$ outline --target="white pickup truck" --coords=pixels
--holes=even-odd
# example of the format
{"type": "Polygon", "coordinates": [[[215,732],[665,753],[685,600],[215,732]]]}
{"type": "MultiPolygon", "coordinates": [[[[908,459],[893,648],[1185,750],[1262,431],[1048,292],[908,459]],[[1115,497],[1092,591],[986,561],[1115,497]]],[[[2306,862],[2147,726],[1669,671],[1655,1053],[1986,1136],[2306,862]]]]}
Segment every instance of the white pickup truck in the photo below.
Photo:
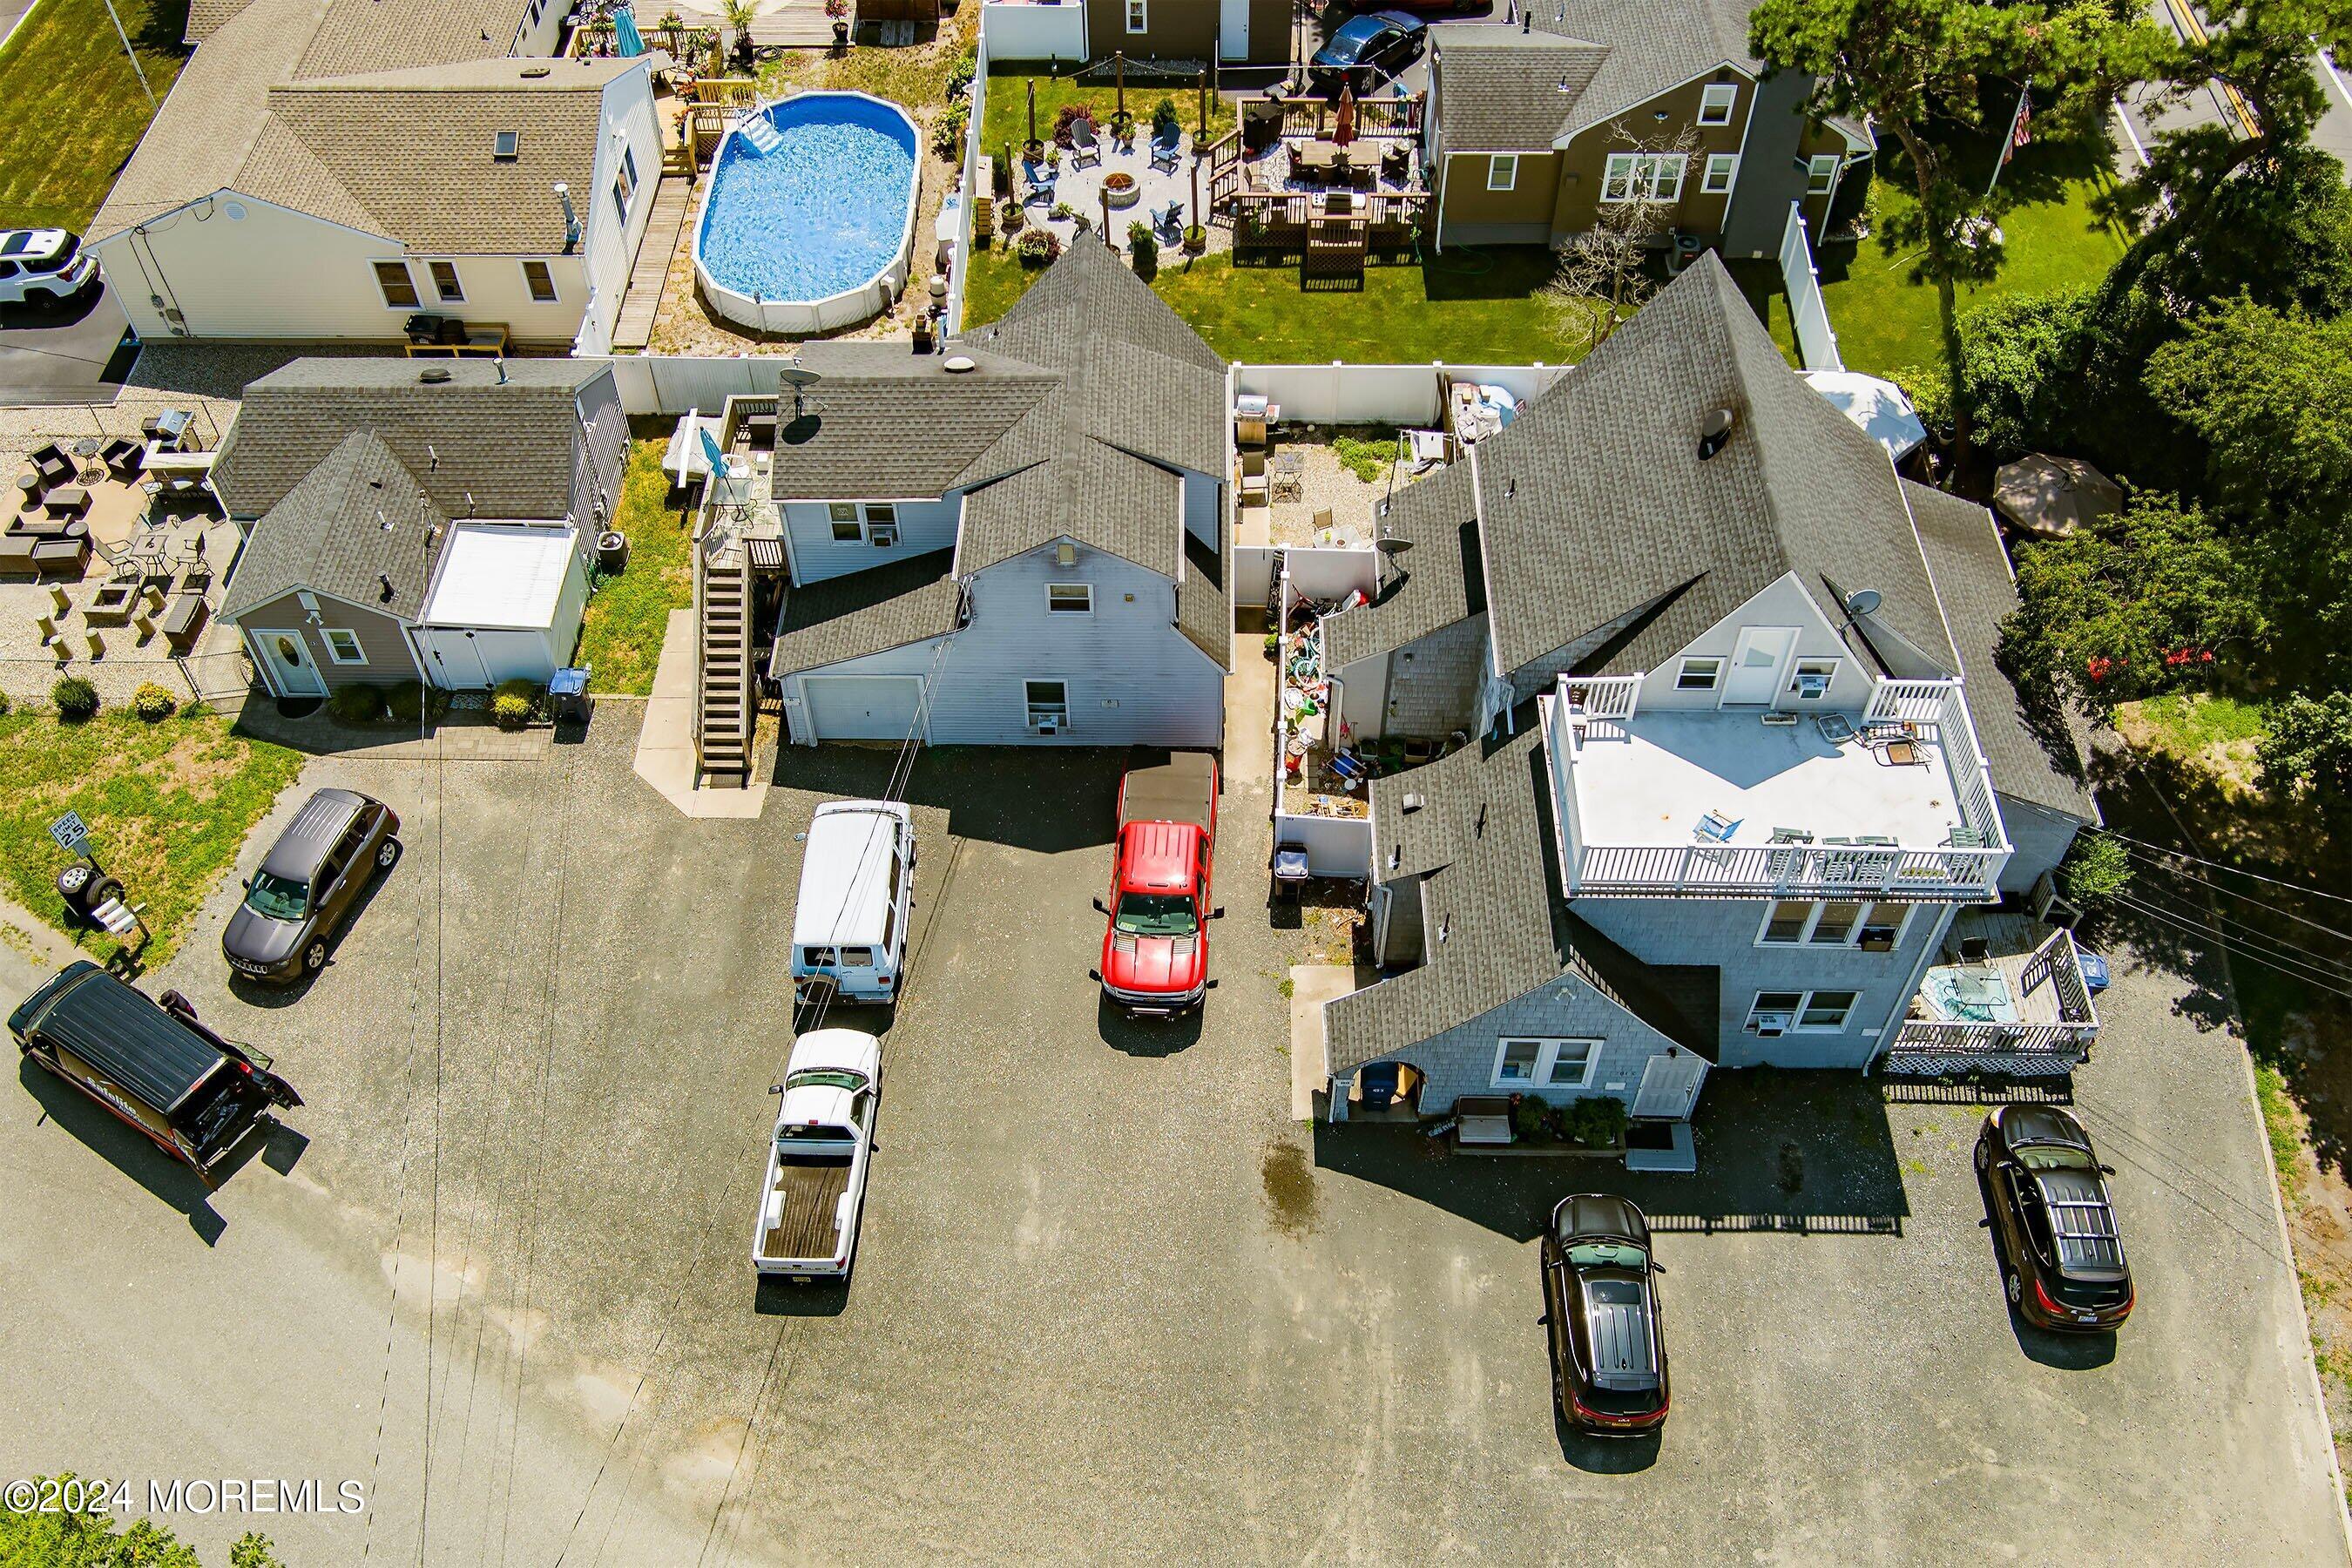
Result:
{"type": "Polygon", "coordinates": [[[847,1028],[824,1028],[800,1037],[791,1054],[761,1190],[752,1249],[754,1269],[801,1282],[845,1278],[851,1270],[870,1158],[880,1067],[880,1042],[871,1035],[847,1028]]]}

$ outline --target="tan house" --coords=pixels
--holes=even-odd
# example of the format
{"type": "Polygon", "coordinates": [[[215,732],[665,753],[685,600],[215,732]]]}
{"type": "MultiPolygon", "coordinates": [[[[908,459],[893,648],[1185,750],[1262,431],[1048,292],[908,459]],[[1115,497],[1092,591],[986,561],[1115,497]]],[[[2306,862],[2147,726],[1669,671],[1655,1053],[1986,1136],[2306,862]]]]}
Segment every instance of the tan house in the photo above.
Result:
{"type": "Polygon", "coordinates": [[[1817,235],[1822,228],[1874,145],[1866,127],[1807,114],[1813,81],[1801,72],[1772,72],[1747,48],[1748,3],[1718,5],[1703,0],[1533,0],[1517,22],[1442,24],[1432,28],[1423,151],[1433,184],[1436,244],[1560,243],[1592,226],[1611,204],[1656,203],[1673,233],[1734,257],[1776,255],[1791,202],[1798,202],[1817,235]]]}

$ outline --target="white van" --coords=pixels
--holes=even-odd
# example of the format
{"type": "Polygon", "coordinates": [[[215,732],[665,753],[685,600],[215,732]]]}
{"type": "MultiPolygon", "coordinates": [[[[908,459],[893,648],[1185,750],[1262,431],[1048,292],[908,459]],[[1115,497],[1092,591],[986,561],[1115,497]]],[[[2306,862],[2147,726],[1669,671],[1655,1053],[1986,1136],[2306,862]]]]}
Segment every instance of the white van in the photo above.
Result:
{"type": "Polygon", "coordinates": [[[906,805],[876,801],[827,802],[818,807],[806,837],[794,920],[792,969],[797,998],[812,1001],[828,986],[845,1001],[887,1003],[896,999],[902,979],[916,854],[911,812],[906,805]]]}

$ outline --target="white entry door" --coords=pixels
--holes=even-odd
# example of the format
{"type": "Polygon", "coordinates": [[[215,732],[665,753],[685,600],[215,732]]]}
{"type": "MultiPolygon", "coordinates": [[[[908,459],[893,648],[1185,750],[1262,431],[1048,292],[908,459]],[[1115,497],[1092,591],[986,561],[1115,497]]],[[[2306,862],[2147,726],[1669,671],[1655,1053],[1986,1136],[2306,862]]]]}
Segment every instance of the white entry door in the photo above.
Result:
{"type": "Polygon", "coordinates": [[[1777,694],[1780,672],[1792,651],[1799,631],[1792,627],[1743,627],[1722,688],[1720,706],[1769,705],[1777,694]]]}
{"type": "Polygon", "coordinates": [[[299,631],[291,629],[256,629],[249,635],[260,651],[271,685],[283,696],[324,696],[328,687],[299,631]]]}
{"type": "Polygon", "coordinates": [[[1688,1049],[1678,1047],[1651,1058],[1646,1065],[1632,1112],[1634,1117],[1680,1121],[1688,1118],[1707,1068],[1705,1059],[1688,1049]]]}
{"type": "Polygon", "coordinates": [[[1245,60],[1249,54],[1249,27],[1250,0],[1222,0],[1220,26],[1220,58],[1227,62],[1245,60]]]}

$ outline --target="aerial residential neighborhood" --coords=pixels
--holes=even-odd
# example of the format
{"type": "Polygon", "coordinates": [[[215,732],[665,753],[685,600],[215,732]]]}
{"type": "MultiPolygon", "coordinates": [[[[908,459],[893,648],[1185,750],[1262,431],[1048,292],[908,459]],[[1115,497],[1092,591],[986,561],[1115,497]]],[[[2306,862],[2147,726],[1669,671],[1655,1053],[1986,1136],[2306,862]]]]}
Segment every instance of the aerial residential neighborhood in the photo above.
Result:
{"type": "Polygon", "coordinates": [[[2352,5],[1575,0],[12,0],[0,26],[0,443],[16,484],[0,539],[0,1003],[21,1063],[0,1130],[12,1392],[0,1406],[0,1560],[30,1563],[1609,1561],[2352,1561],[2352,1123],[2351,809],[2352,398],[2352,5]]]}

